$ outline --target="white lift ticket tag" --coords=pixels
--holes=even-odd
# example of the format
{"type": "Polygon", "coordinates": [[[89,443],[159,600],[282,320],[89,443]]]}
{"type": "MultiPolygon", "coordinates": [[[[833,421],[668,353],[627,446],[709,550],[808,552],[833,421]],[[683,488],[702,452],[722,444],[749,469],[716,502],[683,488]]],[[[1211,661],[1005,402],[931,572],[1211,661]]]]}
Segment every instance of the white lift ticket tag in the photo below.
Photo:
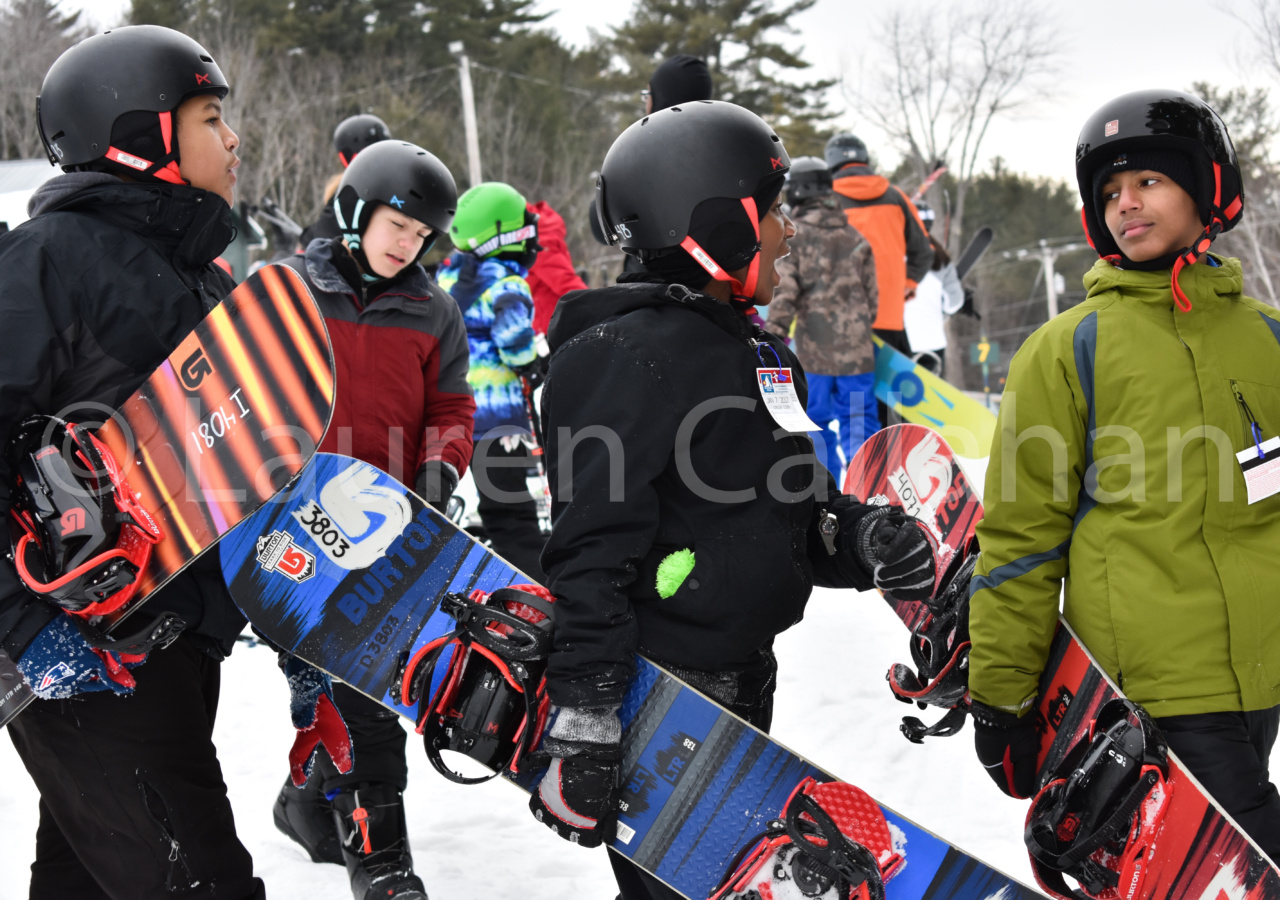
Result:
{"type": "Polygon", "coordinates": [[[1242,469],[1247,488],[1247,500],[1250,505],[1280,492],[1280,435],[1239,452],[1236,455],[1242,469]],[[1260,446],[1262,453],[1258,454],[1260,446]]]}
{"type": "Polygon", "coordinates": [[[786,431],[793,433],[818,431],[822,429],[810,420],[800,402],[793,383],[791,369],[787,368],[760,368],[756,369],[759,388],[767,409],[776,422],[786,431]]]}

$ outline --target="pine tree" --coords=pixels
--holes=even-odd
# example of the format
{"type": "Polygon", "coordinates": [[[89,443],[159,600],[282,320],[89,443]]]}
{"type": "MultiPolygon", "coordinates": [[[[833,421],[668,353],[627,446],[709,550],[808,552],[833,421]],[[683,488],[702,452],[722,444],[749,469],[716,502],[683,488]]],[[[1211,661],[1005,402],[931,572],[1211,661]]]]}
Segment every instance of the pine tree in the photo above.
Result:
{"type": "Polygon", "coordinates": [[[626,70],[617,80],[617,86],[629,93],[645,86],[654,69],[665,59],[681,53],[704,57],[712,74],[716,99],[730,101],[752,110],[776,126],[792,156],[820,152],[828,133],[824,124],[832,115],[826,108],[824,95],[834,80],[794,81],[784,76],[795,75],[810,67],[797,50],[789,49],[780,42],[780,35],[796,33],[789,23],[791,17],[811,8],[817,0],[792,0],[779,8],[774,0],[637,0],[629,20],[614,30],[606,45],[625,62],[626,70]]]}

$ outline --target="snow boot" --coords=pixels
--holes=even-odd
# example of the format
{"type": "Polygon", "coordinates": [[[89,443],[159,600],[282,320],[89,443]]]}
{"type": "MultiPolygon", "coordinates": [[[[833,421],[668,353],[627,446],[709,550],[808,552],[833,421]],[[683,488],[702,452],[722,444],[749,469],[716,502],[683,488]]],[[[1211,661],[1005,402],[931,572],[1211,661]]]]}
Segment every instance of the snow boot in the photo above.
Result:
{"type": "Polygon", "coordinates": [[[389,784],[366,783],[340,791],[332,800],[333,813],[355,900],[428,900],[422,881],[414,874],[407,836],[404,807],[401,792],[389,784]]]}
{"type": "Polygon", "coordinates": [[[303,788],[293,786],[291,778],[287,778],[273,808],[273,818],[277,829],[301,846],[315,863],[331,863],[340,865],[344,862],[337,832],[334,826],[332,808],[320,788],[320,778],[316,775],[303,788]]]}

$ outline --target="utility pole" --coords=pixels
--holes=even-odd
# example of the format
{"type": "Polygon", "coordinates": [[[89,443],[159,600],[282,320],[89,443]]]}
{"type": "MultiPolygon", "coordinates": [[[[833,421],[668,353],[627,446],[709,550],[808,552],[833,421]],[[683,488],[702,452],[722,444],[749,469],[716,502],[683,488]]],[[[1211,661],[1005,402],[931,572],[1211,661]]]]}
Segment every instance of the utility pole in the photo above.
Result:
{"type": "Polygon", "coordinates": [[[474,186],[482,182],[482,178],[474,97],[470,71],[470,63],[462,41],[454,41],[449,43],[449,52],[459,60],[461,98],[463,109],[465,137],[468,157],[470,186],[474,186]]]}
{"type": "Polygon", "coordinates": [[[1029,257],[1039,257],[1042,268],[1042,276],[1045,282],[1048,317],[1052,320],[1058,313],[1058,297],[1057,274],[1055,270],[1056,259],[1063,254],[1088,248],[1088,244],[1075,242],[1052,246],[1044,239],[1040,239],[1036,249],[1022,248],[1012,251],[1004,251],[1002,255],[1007,259],[1023,260],[1029,257]]]}

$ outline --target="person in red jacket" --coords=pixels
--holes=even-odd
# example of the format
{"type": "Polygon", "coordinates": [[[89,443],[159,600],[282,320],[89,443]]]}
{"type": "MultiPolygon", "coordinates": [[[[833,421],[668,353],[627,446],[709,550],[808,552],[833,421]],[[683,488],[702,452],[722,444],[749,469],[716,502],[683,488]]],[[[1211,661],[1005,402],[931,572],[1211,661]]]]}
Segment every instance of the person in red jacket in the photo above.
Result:
{"type": "MultiPolygon", "coordinates": [[[[450,225],[457,207],[457,190],[449,170],[432,154],[408,142],[385,140],[367,147],[351,162],[334,197],[333,212],[342,237],[314,239],[303,254],[285,262],[303,275],[327,323],[336,362],[336,397],[331,425],[319,449],[355,456],[410,484],[428,502],[443,511],[471,457],[475,403],[466,379],[470,356],[459,305],[428,276],[418,260],[450,225]]],[[[288,779],[273,809],[276,827],[307,850],[313,861],[346,863],[355,899],[426,900],[423,884],[413,872],[401,795],[406,786],[405,733],[396,715],[345,685],[334,684],[334,700],[350,730],[355,766],[344,775],[322,753],[308,784],[299,790],[288,779]]]]}
{"type": "Polygon", "coordinates": [[[584,289],[588,287],[577,274],[566,242],[567,227],[563,219],[545,200],[528,206],[529,212],[537,216],[538,242],[542,248],[525,278],[533,295],[534,308],[533,329],[537,335],[545,335],[558,300],[569,291],[584,289]]]}
{"type": "Polygon", "coordinates": [[[927,232],[914,206],[903,192],[873,170],[865,144],[852,134],[839,134],[829,140],[825,149],[825,160],[832,175],[834,192],[841,197],[847,220],[871,245],[875,262],[879,297],[877,316],[873,323],[873,332],[888,344],[904,353],[911,353],[905,333],[903,317],[905,301],[914,296],[916,285],[930,269],[934,255],[927,232]]]}

